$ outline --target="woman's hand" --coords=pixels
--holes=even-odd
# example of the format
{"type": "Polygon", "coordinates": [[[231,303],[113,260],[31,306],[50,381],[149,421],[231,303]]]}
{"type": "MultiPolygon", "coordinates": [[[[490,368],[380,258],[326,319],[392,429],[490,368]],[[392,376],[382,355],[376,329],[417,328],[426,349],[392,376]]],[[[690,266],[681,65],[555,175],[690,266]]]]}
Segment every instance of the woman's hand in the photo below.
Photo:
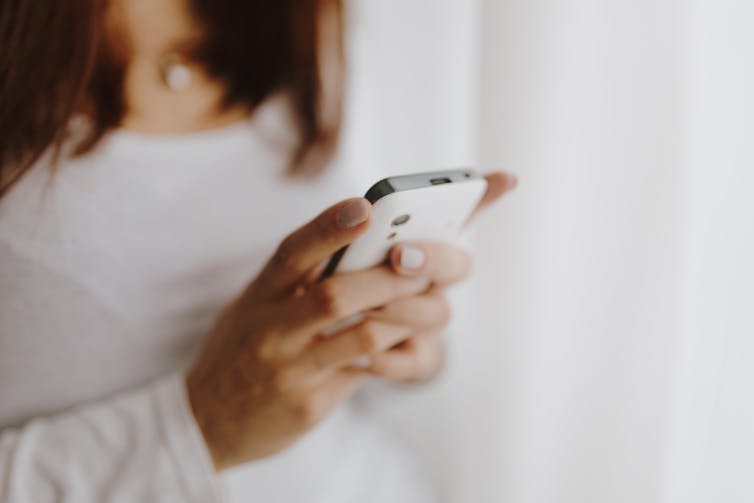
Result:
{"type": "Polygon", "coordinates": [[[285,448],[322,419],[360,384],[364,372],[353,368],[353,363],[363,357],[377,355],[410,336],[413,327],[396,323],[369,319],[324,338],[318,334],[338,322],[355,314],[423,294],[433,281],[440,282],[450,279],[445,271],[437,277],[400,277],[386,265],[364,271],[335,276],[320,282],[313,281],[322,262],[343,246],[351,242],[368,227],[372,207],[365,199],[352,199],[334,206],[286,238],[262,271],[241,296],[225,310],[186,379],[187,392],[194,415],[207,444],[216,468],[220,469],[271,455],[285,448]]]}
{"type": "Polygon", "coordinates": [[[334,206],[286,238],[262,271],[241,296],[225,310],[186,379],[189,401],[216,468],[221,469],[268,456],[284,449],[321,420],[360,385],[364,372],[353,365],[368,355],[372,360],[371,371],[392,378],[423,377],[437,367],[429,349],[438,327],[446,322],[449,310],[441,294],[442,287],[460,280],[469,272],[470,260],[461,250],[422,245],[428,259],[418,268],[405,268],[408,255],[392,254],[400,262],[396,269],[391,263],[365,271],[343,274],[316,283],[322,263],[336,251],[362,234],[369,225],[371,206],[365,199],[351,199],[334,206]],[[360,322],[324,338],[321,333],[341,321],[359,313],[366,313],[383,306],[382,316],[367,316],[360,322]],[[401,347],[428,360],[387,361],[388,350],[398,351],[401,347]]]}
{"type": "MultiPolygon", "coordinates": [[[[403,300],[366,313],[373,319],[413,326],[414,330],[411,337],[386,351],[373,356],[367,370],[376,376],[399,382],[416,382],[430,379],[439,373],[443,365],[445,352],[442,331],[449,321],[451,310],[445,296],[443,287],[447,285],[435,284],[426,294],[403,300]]],[[[444,244],[426,243],[402,243],[392,248],[388,260],[395,273],[406,276],[452,277],[457,281],[465,278],[471,270],[472,258],[462,250],[444,244]]],[[[518,181],[513,176],[498,172],[486,175],[488,188],[474,215],[516,187],[518,181]]]]}

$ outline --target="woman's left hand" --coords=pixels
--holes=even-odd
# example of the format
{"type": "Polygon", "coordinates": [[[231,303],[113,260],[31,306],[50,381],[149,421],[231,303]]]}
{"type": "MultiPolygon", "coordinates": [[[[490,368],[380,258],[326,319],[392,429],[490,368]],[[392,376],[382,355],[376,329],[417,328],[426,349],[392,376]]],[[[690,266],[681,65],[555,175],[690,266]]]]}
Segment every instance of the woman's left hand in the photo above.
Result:
{"type": "Polygon", "coordinates": [[[439,373],[444,358],[443,330],[450,320],[451,308],[445,296],[444,287],[464,280],[471,273],[472,257],[463,249],[442,243],[420,242],[404,242],[392,248],[389,257],[390,266],[396,274],[403,276],[424,276],[434,278],[433,286],[422,294],[402,299],[364,313],[369,318],[382,322],[410,328],[411,336],[386,351],[372,355],[370,365],[365,369],[376,376],[399,382],[414,382],[430,379],[439,373]]]}
{"type": "MultiPolygon", "coordinates": [[[[434,286],[425,294],[400,301],[366,313],[368,317],[392,323],[411,326],[414,330],[412,337],[384,352],[373,356],[367,370],[374,375],[398,382],[416,382],[430,379],[437,375],[442,368],[445,354],[443,336],[443,330],[450,320],[451,310],[444,292],[444,287],[465,279],[471,271],[472,257],[462,249],[439,243],[418,242],[397,244],[390,252],[389,261],[394,271],[399,275],[410,276],[428,275],[437,279],[434,286]]],[[[517,186],[516,177],[500,172],[487,174],[488,188],[473,216],[517,186]]]]}
{"type": "Polygon", "coordinates": [[[376,376],[399,382],[414,382],[427,380],[437,375],[442,367],[444,359],[444,344],[442,333],[450,318],[451,310],[441,287],[433,287],[425,294],[388,305],[378,310],[372,310],[365,314],[370,318],[401,325],[408,325],[414,328],[412,336],[386,351],[371,356],[371,361],[366,370],[376,376]]]}

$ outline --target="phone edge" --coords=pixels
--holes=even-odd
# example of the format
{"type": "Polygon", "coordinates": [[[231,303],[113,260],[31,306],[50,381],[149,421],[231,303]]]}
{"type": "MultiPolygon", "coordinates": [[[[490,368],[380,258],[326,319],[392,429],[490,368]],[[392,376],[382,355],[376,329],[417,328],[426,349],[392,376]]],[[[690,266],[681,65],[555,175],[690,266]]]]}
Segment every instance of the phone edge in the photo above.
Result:
{"type": "MultiPolygon", "coordinates": [[[[428,176],[433,178],[440,177],[452,174],[463,174],[465,178],[463,181],[470,181],[482,178],[477,172],[470,168],[458,168],[449,170],[424,172],[407,175],[401,175],[384,178],[374,184],[366,193],[364,197],[373,205],[382,198],[397,191],[391,180],[394,180],[398,178],[409,179],[417,178],[422,180],[428,176]]],[[[349,246],[347,245],[337,251],[330,259],[317,280],[322,281],[333,274],[349,246]]],[[[415,188],[425,188],[426,184],[415,188]]]]}

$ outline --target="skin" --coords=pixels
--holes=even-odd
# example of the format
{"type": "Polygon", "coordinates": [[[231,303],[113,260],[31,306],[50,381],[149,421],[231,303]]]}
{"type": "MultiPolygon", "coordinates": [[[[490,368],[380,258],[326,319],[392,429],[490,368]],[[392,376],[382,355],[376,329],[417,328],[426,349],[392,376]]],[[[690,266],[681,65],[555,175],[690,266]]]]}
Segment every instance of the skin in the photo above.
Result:
{"type": "Polygon", "coordinates": [[[193,77],[191,85],[179,91],[175,91],[165,86],[158,70],[162,56],[169,52],[183,57],[187,53],[185,49],[201,39],[201,27],[192,17],[186,0],[111,0],[109,13],[111,31],[127,51],[128,65],[124,81],[126,113],[122,123],[123,128],[145,133],[164,133],[168,134],[200,131],[219,127],[243,120],[251,113],[243,105],[226,109],[221,106],[224,93],[224,83],[213,79],[200,65],[194,64],[187,58],[183,62],[191,69],[193,77]]]}
{"type": "MultiPolygon", "coordinates": [[[[468,277],[473,259],[458,247],[428,242],[400,243],[392,249],[385,264],[370,270],[339,275],[318,283],[315,279],[330,255],[362,234],[371,225],[371,205],[363,198],[354,198],[337,203],[289,235],[242,294],[225,308],[185,380],[191,408],[218,471],[269,456],[290,446],[355,391],[368,375],[397,382],[420,382],[437,375],[443,364],[442,332],[451,315],[443,289],[468,277]],[[401,266],[401,252],[408,246],[424,251],[424,263],[413,270],[401,266]],[[359,312],[364,319],[325,338],[320,332],[359,312]],[[362,215],[360,223],[345,226],[343,214],[362,215]],[[366,368],[353,365],[367,355],[371,362],[366,368]]],[[[194,65],[195,77],[189,89],[170,91],[161,82],[156,68],[162,53],[175,52],[196,40],[202,31],[191,17],[186,0],[112,0],[110,22],[112,31],[127,40],[130,51],[125,90],[127,113],[121,127],[146,133],[177,133],[209,129],[242,120],[251,112],[242,108],[220,109],[224,83],[213,80],[194,65]]],[[[488,189],[474,215],[515,187],[516,178],[501,172],[487,174],[488,189]]]]}

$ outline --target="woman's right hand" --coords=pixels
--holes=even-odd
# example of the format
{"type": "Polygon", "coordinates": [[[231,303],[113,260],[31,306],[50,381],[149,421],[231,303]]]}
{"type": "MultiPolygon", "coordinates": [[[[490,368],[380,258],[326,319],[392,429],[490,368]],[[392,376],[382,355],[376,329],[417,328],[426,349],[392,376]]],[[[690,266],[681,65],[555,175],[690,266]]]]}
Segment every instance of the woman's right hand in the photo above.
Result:
{"type": "Polygon", "coordinates": [[[320,333],[342,319],[401,299],[418,295],[429,288],[431,279],[424,277],[404,277],[394,274],[387,265],[360,272],[335,276],[318,283],[314,280],[322,264],[330,255],[362,234],[370,224],[371,206],[365,199],[356,198],[344,201],[330,208],[286,238],[262,271],[239,298],[226,308],[186,378],[186,386],[192,410],[218,470],[271,455],[287,447],[322,419],[357,388],[364,375],[352,365],[361,357],[380,353],[410,336],[413,328],[369,319],[328,337],[322,337],[320,333]]]}

